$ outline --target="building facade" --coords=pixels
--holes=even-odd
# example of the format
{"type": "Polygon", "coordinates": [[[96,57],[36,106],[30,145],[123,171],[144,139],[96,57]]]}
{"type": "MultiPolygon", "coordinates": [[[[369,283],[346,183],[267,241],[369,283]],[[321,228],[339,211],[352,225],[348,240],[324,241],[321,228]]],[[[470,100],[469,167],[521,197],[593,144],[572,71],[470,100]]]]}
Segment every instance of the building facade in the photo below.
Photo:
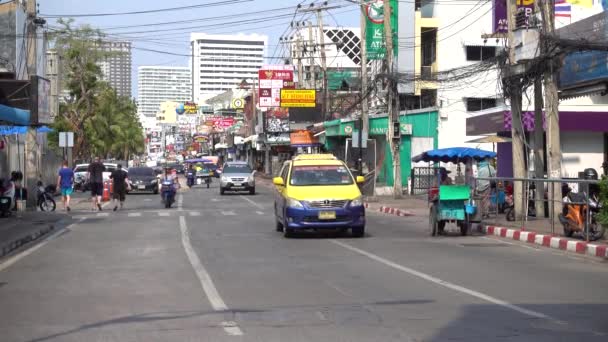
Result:
{"type": "Polygon", "coordinates": [[[201,105],[210,98],[233,88],[246,79],[257,79],[259,70],[264,63],[268,37],[256,34],[222,35],[210,35],[202,33],[191,33],[192,65],[192,82],[194,101],[201,105]]]}
{"type": "Polygon", "coordinates": [[[132,58],[131,47],[131,42],[123,41],[106,41],[101,43],[101,50],[109,54],[98,64],[102,70],[103,80],[108,82],[111,87],[114,88],[119,96],[124,96],[131,97],[132,84],[131,79],[132,58]]]}
{"type": "Polygon", "coordinates": [[[166,101],[180,102],[191,101],[192,97],[192,89],[190,68],[186,67],[160,66],[139,66],[138,71],[138,113],[142,123],[148,123],[155,117],[162,103],[166,101]]]}

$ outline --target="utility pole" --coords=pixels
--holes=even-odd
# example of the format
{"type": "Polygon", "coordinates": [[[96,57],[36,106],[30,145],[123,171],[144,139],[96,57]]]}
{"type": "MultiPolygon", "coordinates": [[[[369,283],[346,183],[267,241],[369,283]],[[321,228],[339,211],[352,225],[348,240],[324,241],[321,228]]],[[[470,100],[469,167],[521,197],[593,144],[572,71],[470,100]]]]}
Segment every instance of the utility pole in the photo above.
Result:
{"type": "MultiPolygon", "coordinates": [[[[39,165],[40,147],[37,142],[36,137],[36,128],[29,126],[25,135],[24,154],[24,161],[25,161],[23,173],[24,177],[23,181],[30,194],[35,194],[36,190],[35,185],[39,177],[39,165]]],[[[37,38],[37,26],[36,22],[37,12],[37,7],[36,0],[28,0],[26,3],[26,16],[27,28],[25,41],[26,51],[27,79],[30,80],[37,75],[37,38]]],[[[27,201],[27,206],[36,206],[36,200],[35,196],[29,195],[27,201]]]]}
{"type": "MultiPolygon", "coordinates": [[[[544,73],[545,99],[545,106],[547,130],[547,170],[549,179],[561,179],[561,160],[560,131],[559,124],[559,113],[558,109],[559,103],[556,75],[557,69],[554,59],[550,59],[544,73]]],[[[555,29],[554,16],[554,0],[543,1],[541,10],[543,26],[542,33],[549,36],[553,35],[555,29]]],[[[549,199],[553,207],[552,216],[557,221],[562,209],[561,185],[559,182],[551,183],[552,191],[548,192],[552,195],[549,199]]],[[[541,50],[545,56],[548,52],[548,42],[545,41],[541,50]]]]}
{"type": "Polygon", "coordinates": [[[393,162],[393,177],[394,181],[393,188],[393,194],[395,199],[402,198],[401,164],[400,163],[400,133],[398,129],[395,133],[395,124],[399,124],[399,102],[397,88],[397,78],[395,74],[393,43],[393,35],[391,23],[392,10],[389,0],[383,0],[384,16],[384,23],[387,67],[388,71],[388,99],[387,103],[388,109],[388,122],[389,126],[387,131],[391,147],[393,162]]]}
{"type": "MultiPolygon", "coordinates": [[[[534,83],[534,106],[535,112],[534,145],[534,161],[535,179],[544,179],[544,141],[543,136],[544,132],[543,123],[543,111],[542,82],[539,76],[534,83]]],[[[536,191],[535,198],[535,206],[537,217],[544,217],[540,214],[544,212],[544,186],[542,181],[536,181],[535,186],[536,191]]]]}
{"type": "Polygon", "coordinates": [[[325,35],[323,27],[323,21],[322,12],[323,8],[319,8],[316,12],[317,17],[318,31],[320,42],[321,62],[323,73],[323,85],[322,83],[323,91],[323,117],[326,121],[328,118],[328,113],[330,108],[329,97],[328,85],[326,57],[325,44],[325,35]]]}
{"type": "Polygon", "coordinates": [[[360,175],[363,175],[363,142],[364,136],[367,136],[369,131],[368,106],[368,101],[366,97],[367,89],[367,72],[366,39],[366,3],[362,0],[361,3],[361,13],[360,17],[361,35],[360,45],[361,57],[360,59],[361,63],[361,88],[360,92],[362,101],[361,104],[361,120],[359,136],[360,140],[359,145],[359,171],[360,175]]]}
{"type": "Polygon", "coordinates": [[[303,66],[302,64],[303,52],[301,40],[301,34],[299,28],[298,30],[296,39],[297,61],[297,68],[299,84],[298,85],[299,88],[304,88],[304,83],[303,66]]]}
{"type": "MultiPolygon", "coordinates": [[[[513,174],[514,178],[526,178],[526,172],[524,150],[524,135],[522,121],[522,91],[519,80],[519,76],[513,75],[515,56],[515,46],[514,37],[516,5],[516,0],[507,0],[507,7],[508,32],[509,54],[509,62],[508,69],[510,97],[511,101],[511,106],[512,126],[511,130],[512,136],[512,146],[513,174]]],[[[524,195],[523,182],[515,180],[513,188],[514,207],[517,220],[527,216],[524,212],[524,195]]]]}
{"type": "Polygon", "coordinates": [[[308,52],[310,57],[309,66],[310,78],[311,76],[310,81],[311,86],[310,89],[315,89],[316,91],[316,74],[314,46],[315,46],[314,39],[313,35],[312,22],[308,21],[308,27],[309,43],[308,52]]]}

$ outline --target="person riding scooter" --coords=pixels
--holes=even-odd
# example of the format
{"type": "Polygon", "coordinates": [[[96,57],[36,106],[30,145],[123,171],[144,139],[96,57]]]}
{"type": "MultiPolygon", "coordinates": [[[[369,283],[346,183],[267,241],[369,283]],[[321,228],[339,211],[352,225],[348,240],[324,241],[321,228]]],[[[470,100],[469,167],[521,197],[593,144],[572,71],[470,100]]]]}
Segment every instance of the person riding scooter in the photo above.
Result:
{"type": "Polygon", "coordinates": [[[161,190],[160,192],[162,201],[166,207],[164,208],[169,208],[175,200],[175,196],[179,185],[177,176],[173,175],[170,168],[165,168],[164,175],[161,180],[161,190]]]}
{"type": "Polygon", "coordinates": [[[196,178],[196,171],[193,166],[194,165],[190,164],[187,171],[186,170],[187,185],[190,189],[193,185],[194,186],[196,178]]]}

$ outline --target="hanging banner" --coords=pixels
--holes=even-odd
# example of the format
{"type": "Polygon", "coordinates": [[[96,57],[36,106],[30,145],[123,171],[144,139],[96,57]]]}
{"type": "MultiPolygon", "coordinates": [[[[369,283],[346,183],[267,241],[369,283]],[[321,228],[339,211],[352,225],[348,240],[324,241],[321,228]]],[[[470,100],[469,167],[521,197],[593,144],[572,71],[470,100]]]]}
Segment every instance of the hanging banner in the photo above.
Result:
{"type": "MultiPolygon", "coordinates": [[[[384,24],[384,7],[383,0],[368,0],[365,7],[366,21],[366,42],[367,56],[368,60],[377,60],[384,59],[386,54],[384,24]]],[[[398,31],[397,25],[398,21],[398,0],[390,0],[391,10],[392,8],[391,19],[391,26],[393,34],[393,50],[396,57],[399,45],[398,42],[398,38],[396,34],[398,31]]]]}

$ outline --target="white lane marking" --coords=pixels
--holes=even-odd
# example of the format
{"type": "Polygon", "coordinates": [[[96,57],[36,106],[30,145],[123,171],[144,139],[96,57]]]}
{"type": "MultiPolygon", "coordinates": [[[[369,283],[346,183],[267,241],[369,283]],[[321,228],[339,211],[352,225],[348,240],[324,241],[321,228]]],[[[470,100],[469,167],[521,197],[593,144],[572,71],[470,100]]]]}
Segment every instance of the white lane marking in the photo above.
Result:
{"type": "Polygon", "coordinates": [[[96,216],[99,217],[108,217],[109,215],[109,213],[97,213],[96,216]]]}
{"type": "Polygon", "coordinates": [[[249,198],[242,195],[240,195],[240,197],[248,202],[254,206],[259,209],[263,209],[263,206],[255,202],[249,198]]]}
{"type": "Polygon", "coordinates": [[[220,202],[220,200],[216,198],[212,198],[211,201],[214,202],[220,202]]]}
{"type": "MultiPolygon", "coordinates": [[[[181,215],[179,220],[183,246],[186,254],[200,282],[210,304],[215,311],[227,311],[228,307],[222,299],[209,274],[202,263],[199,257],[196,253],[191,243],[188,229],[185,217],[181,215]]],[[[243,333],[236,323],[232,321],[227,321],[222,323],[222,325],[226,333],[230,335],[239,336],[243,335],[243,333]]]]}
{"type": "Polygon", "coordinates": [[[150,202],[153,200],[149,198],[147,198],[143,200],[145,201],[143,202],[150,202]]]}
{"type": "Polygon", "coordinates": [[[355,247],[337,240],[329,240],[330,242],[372,259],[390,267],[442,286],[474,297],[512,310],[534,318],[547,319],[554,320],[550,316],[518,306],[497,298],[464,287],[432,276],[424,273],[401,265],[374,254],[355,247]]]}
{"type": "Polygon", "coordinates": [[[188,214],[191,216],[200,216],[200,212],[194,211],[193,211],[188,214]]]}
{"type": "Polygon", "coordinates": [[[220,211],[222,215],[227,216],[234,216],[237,214],[233,211],[220,211]]]}
{"type": "Polygon", "coordinates": [[[138,212],[131,212],[133,213],[128,213],[128,217],[141,217],[142,215],[142,213],[138,212]]]}
{"type": "Polygon", "coordinates": [[[170,213],[168,212],[158,212],[158,216],[165,217],[171,216],[170,215],[170,213]]]}
{"type": "Polygon", "coordinates": [[[66,227],[59,230],[53,233],[44,239],[39,243],[26,250],[23,251],[9,258],[0,264],[0,272],[6,269],[20,260],[33,253],[47,244],[62,234],[66,231],[72,229],[78,224],[83,222],[87,218],[80,218],[78,221],[71,224],[66,227]]]}
{"type": "Polygon", "coordinates": [[[524,244],[520,244],[506,241],[500,240],[496,238],[485,237],[481,237],[481,239],[483,239],[501,243],[509,245],[517,246],[533,250],[539,252],[537,251],[541,251],[541,250],[524,244]]]}
{"type": "Polygon", "coordinates": [[[178,201],[178,211],[182,211],[183,201],[183,196],[180,192],[180,194],[178,194],[177,203],[178,201]]]}
{"type": "Polygon", "coordinates": [[[256,211],[257,214],[260,215],[265,215],[264,212],[260,211],[256,211]]]}
{"type": "Polygon", "coordinates": [[[243,334],[242,330],[239,327],[236,322],[232,321],[225,321],[221,323],[221,324],[224,330],[228,335],[233,336],[242,336],[243,334]]]}

